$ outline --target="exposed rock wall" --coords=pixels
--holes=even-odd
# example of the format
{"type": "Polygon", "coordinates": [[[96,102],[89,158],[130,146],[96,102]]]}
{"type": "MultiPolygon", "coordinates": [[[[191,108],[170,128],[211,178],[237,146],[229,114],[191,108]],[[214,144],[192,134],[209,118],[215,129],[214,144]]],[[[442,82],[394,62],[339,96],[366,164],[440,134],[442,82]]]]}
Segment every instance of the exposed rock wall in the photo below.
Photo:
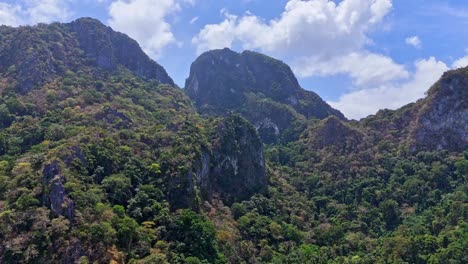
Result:
{"type": "Polygon", "coordinates": [[[76,34],[81,47],[85,52],[87,56],[94,59],[98,67],[109,69],[115,69],[118,65],[122,65],[140,77],[147,79],[155,79],[162,83],[174,85],[174,83],[167,73],[164,68],[148,57],[142,50],[137,42],[126,35],[119,32],[114,31],[97,20],[89,18],[82,18],[65,25],[76,34]]]}
{"type": "Polygon", "coordinates": [[[214,191],[219,192],[226,202],[229,204],[233,202],[247,199],[255,193],[263,191],[267,185],[267,178],[265,170],[265,161],[262,144],[254,128],[248,121],[237,115],[232,115],[219,123],[216,129],[216,135],[217,139],[214,146],[210,176],[214,186],[214,191]]]}
{"type": "Polygon", "coordinates": [[[54,161],[51,163],[45,165],[42,174],[42,183],[44,188],[43,205],[48,207],[57,215],[62,215],[66,217],[71,221],[75,220],[74,219],[74,203],[68,196],[64,187],[65,179],[60,169],[58,161],[54,161]]]}
{"type": "Polygon", "coordinates": [[[465,68],[445,73],[442,77],[428,92],[428,97],[424,99],[413,125],[414,128],[411,134],[411,138],[415,143],[414,147],[421,149],[435,150],[446,149],[454,151],[462,151],[468,149],[468,68],[465,68]]]}
{"type": "Polygon", "coordinates": [[[227,204],[247,199],[254,194],[265,190],[268,182],[265,167],[265,160],[262,143],[254,127],[246,120],[238,115],[232,115],[218,121],[211,139],[212,146],[210,149],[202,148],[202,152],[193,163],[193,168],[182,177],[171,180],[170,184],[169,199],[172,209],[188,207],[197,210],[202,200],[210,200],[214,197],[219,197],[227,204]]]}

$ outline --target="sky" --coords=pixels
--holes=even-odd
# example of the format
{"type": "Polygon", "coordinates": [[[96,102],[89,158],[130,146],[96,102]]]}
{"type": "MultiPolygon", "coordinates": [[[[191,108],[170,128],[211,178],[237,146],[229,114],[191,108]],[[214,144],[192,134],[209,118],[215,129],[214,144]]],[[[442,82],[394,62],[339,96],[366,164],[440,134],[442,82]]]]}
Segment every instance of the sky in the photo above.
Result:
{"type": "Polygon", "coordinates": [[[179,86],[184,87],[191,63],[202,53],[208,50],[227,47],[239,52],[247,49],[260,52],[281,60],[290,65],[303,88],[317,93],[326,101],[352,119],[359,119],[385,108],[395,109],[423,97],[432,84],[437,81],[443,72],[468,65],[468,0],[298,0],[0,0],[0,24],[12,26],[33,25],[39,23],[68,22],[80,17],[92,17],[137,40],[146,53],[164,67],[179,86]]]}

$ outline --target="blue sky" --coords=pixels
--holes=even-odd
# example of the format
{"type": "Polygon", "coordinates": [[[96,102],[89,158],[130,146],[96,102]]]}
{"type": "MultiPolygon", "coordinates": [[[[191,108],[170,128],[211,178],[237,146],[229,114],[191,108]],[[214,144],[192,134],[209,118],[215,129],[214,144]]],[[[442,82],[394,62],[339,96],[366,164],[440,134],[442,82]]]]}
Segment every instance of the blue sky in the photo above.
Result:
{"type": "Polygon", "coordinates": [[[334,0],[276,0],[54,0],[0,0],[0,23],[13,26],[55,21],[68,22],[80,17],[94,17],[137,40],[146,52],[154,59],[163,65],[179,86],[183,87],[192,61],[202,52],[210,49],[228,47],[238,51],[246,49],[255,50],[285,61],[290,65],[304,88],[315,91],[333,106],[339,109],[348,117],[357,119],[375,113],[378,109],[387,108],[394,109],[424,96],[424,92],[447,70],[468,65],[468,0],[334,0]]]}

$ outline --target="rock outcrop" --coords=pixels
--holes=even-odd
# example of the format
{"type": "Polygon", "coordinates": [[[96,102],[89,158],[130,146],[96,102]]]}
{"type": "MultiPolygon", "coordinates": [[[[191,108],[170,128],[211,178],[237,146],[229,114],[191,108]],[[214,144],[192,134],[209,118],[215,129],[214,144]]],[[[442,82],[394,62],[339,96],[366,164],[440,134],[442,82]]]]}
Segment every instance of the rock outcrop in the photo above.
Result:
{"type": "Polygon", "coordinates": [[[216,122],[213,134],[211,138],[212,144],[210,149],[203,147],[201,153],[194,162],[191,170],[185,174],[185,177],[178,177],[171,180],[169,195],[168,199],[173,209],[188,207],[197,210],[202,200],[210,200],[213,198],[221,198],[225,204],[230,204],[250,198],[253,194],[262,192],[266,189],[268,182],[262,143],[255,129],[249,122],[239,115],[231,115],[216,122]]]}
{"type": "Polygon", "coordinates": [[[220,193],[224,200],[229,204],[236,201],[241,201],[247,199],[252,195],[265,190],[267,183],[267,179],[265,169],[265,161],[262,143],[253,126],[246,120],[238,115],[232,115],[217,124],[213,146],[212,165],[210,175],[214,191],[220,193]]]}
{"type": "Polygon", "coordinates": [[[78,40],[87,57],[93,59],[97,66],[102,68],[114,70],[119,64],[128,69],[138,76],[147,79],[156,79],[161,83],[174,85],[173,81],[169,76],[163,67],[158,64],[147,56],[140,47],[138,43],[123,33],[117,32],[106,26],[96,19],[88,18],[82,18],[64,25],[76,34],[78,40]]]}
{"type": "Polygon", "coordinates": [[[322,119],[333,114],[341,119],[345,118],[339,111],[332,108],[317,95],[313,92],[302,89],[289,66],[280,61],[256,52],[245,51],[239,54],[228,49],[208,51],[198,57],[192,64],[189,77],[186,81],[186,93],[191,97],[199,111],[203,114],[225,115],[230,112],[240,113],[258,128],[262,128],[261,136],[264,142],[271,143],[275,141],[284,130],[288,128],[292,121],[301,118],[315,118],[322,119]],[[278,116],[277,112],[282,112],[278,116]]]}
{"type": "Polygon", "coordinates": [[[437,150],[462,151],[468,149],[468,67],[460,69],[446,72],[429,90],[426,97],[396,110],[381,110],[375,115],[370,116],[360,121],[360,126],[364,128],[378,140],[385,140],[390,141],[394,144],[404,144],[410,147],[411,152],[423,150],[433,151],[437,150]]]}
{"type": "Polygon", "coordinates": [[[45,165],[42,174],[42,183],[44,188],[43,205],[51,209],[51,211],[57,215],[63,215],[71,221],[75,220],[74,219],[74,203],[68,196],[64,187],[65,179],[60,169],[58,161],[53,161],[52,163],[45,165]]]}
{"type": "Polygon", "coordinates": [[[111,71],[115,70],[120,66],[126,68],[137,76],[149,80],[154,80],[164,84],[175,85],[163,67],[152,60],[145,54],[136,41],[121,33],[114,31],[97,20],[89,18],[81,18],[68,24],[55,23],[47,25],[43,24],[14,28],[0,25],[0,33],[2,45],[0,45],[0,77],[8,79],[19,93],[24,94],[63,75],[68,70],[75,71],[82,70],[83,64],[91,64],[99,68],[111,71]]]}
{"type": "Polygon", "coordinates": [[[412,124],[411,139],[414,147],[418,149],[435,150],[445,149],[453,151],[462,151],[468,149],[468,67],[444,73],[440,80],[428,91],[428,96],[414,106],[419,110],[415,119],[412,124]]]}

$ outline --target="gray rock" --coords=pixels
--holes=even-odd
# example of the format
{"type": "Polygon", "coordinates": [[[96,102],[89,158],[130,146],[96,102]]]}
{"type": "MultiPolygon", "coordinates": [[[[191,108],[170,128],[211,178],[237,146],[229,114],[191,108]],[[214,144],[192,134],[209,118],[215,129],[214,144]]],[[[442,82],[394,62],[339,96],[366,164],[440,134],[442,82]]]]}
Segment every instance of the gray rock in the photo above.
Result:
{"type": "Polygon", "coordinates": [[[148,57],[143,51],[137,42],[126,35],[112,30],[112,28],[106,26],[99,21],[91,18],[81,18],[65,25],[75,32],[81,47],[84,50],[87,57],[94,59],[97,66],[106,69],[115,70],[119,64],[132,71],[136,75],[145,79],[153,79],[157,80],[161,83],[175,85],[173,81],[166,72],[164,68],[148,57]]]}
{"type": "Polygon", "coordinates": [[[442,77],[428,92],[428,97],[423,100],[413,125],[414,129],[411,136],[415,143],[415,147],[418,149],[438,150],[445,149],[453,151],[463,151],[468,149],[468,68],[465,68],[445,73],[442,77]]]}
{"type": "Polygon", "coordinates": [[[42,174],[42,182],[44,189],[43,205],[49,207],[54,214],[58,215],[62,215],[69,219],[72,222],[74,219],[74,203],[67,195],[66,191],[64,187],[65,179],[61,171],[59,166],[58,161],[53,161],[52,163],[45,165],[42,174]]]}
{"type": "Polygon", "coordinates": [[[201,155],[194,160],[192,169],[183,176],[179,177],[174,177],[169,183],[169,195],[168,199],[171,205],[172,209],[184,208],[188,207],[198,211],[202,205],[202,202],[216,198],[222,199],[224,203],[229,204],[247,199],[255,193],[263,192],[266,188],[268,180],[265,168],[265,160],[263,152],[263,145],[254,127],[246,120],[238,115],[233,115],[219,121],[212,139],[212,148],[208,149],[203,147],[201,155]]]}

